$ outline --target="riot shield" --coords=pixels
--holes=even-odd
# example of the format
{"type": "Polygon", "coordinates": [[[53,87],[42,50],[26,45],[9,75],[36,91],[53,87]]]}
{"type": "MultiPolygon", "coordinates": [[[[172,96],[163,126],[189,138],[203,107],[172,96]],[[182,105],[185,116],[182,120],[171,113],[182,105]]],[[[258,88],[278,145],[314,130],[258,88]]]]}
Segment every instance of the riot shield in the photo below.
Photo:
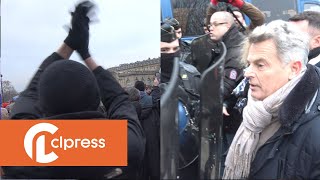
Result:
{"type": "MultiPolygon", "coordinates": [[[[221,47],[219,56],[212,66],[206,69],[202,74],[200,89],[200,107],[201,111],[200,116],[200,142],[199,159],[200,163],[199,178],[202,179],[220,179],[221,164],[222,148],[222,133],[223,117],[222,113],[223,99],[223,92],[224,62],[226,54],[226,49],[225,45],[221,42],[218,47],[221,47]]],[[[200,39],[201,42],[196,43],[205,43],[204,39],[200,39]]]]}
{"type": "Polygon", "coordinates": [[[219,48],[217,43],[213,42],[210,38],[209,34],[205,34],[205,35],[200,36],[195,39],[191,42],[191,59],[192,63],[191,64],[196,67],[198,71],[202,74],[208,68],[213,65],[216,60],[216,56],[220,56],[220,48],[219,48]]]}
{"type": "Polygon", "coordinates": [[[177,179],[178,167],[179,142],[178,121],[177,117],[178,101],[177,93],[179,74],[179,58],[174,58],[174,65],[173,72],[171,76],[170,81],[166,89],[165,93],[161,96],[160,105],[160,164],[160,179],[177,179]]]}

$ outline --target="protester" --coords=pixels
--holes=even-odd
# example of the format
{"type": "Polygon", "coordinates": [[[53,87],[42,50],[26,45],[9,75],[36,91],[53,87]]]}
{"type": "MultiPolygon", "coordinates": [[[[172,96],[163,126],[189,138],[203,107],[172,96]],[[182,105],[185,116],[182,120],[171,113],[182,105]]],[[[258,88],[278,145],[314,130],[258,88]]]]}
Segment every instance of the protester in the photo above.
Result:
{"type": "Polygon", "coordinates": [[[153,88],[149,96],[152,98],[152,106],[143,108],[141,112],[141,118],[142,126],[144,130],[146,138],[146,148],[143,169],[141,173],[140,179],[150,179],[155,180],[160,179],[160,172],[159,174],[160,166],[160,158],[159,135],[160,113],[160,92],[159,83],[156,76],[153,83],[153,88]]]}
{"type": "Polygon", "coordinates": [[[2,105],[3,108],[5,108],[11,103],[9,102],[3,102],[2,105]]]}
{"type": "Polygon", "coordinates": [[[224,87],[223,96],[223,143],[223,153],[225,153],[230,145],[235,134],[242,120],[240,112],[234,109],[230,104],[232,104],[234,100],[231,94],[233,90],[243,78],[243,70],[244,68],[241,62],[241,50],[244,37],[238,30],[236,26],[233,18],[231,14],[222,10],[221,12],[216,12],[211,16],[209,28],[210,32],[210,37],[212,41],[217,42],[222,41],[225,45],[227,49],[224,66],[224,79],[223,83],[224,87]]]}
{"type": "Polygon", "coordinates": [[[145,90],[148,95],[151,95],[152,90],[152,86],[148,85],[146,85],[146,90],[145,90]]]}
{"type": "MultiPolygon", "coordinates": [[[[71,28],[67,37],[62,45],[59,49],[44,60],[28,86],[20,95],[13,109],[11,115],[12,119],[117,119],[126,119],[128,123],[128,167],[121,167],[123,174],[120,175],[129,179],[134,179],[143,159],[145,144],[144,134],[138,119],[137,114],[132,104],[129,102],[127,93],[123,89],[109,71],[104,69],[96,64],[89,52],[88,46],[89,42],[89,24],[90,20],[88,16],[89,11],[93,10],[94,6],[90,1],[84,1],[76,6],[76,10],[72,13],[71,28]],[[84,61],[85,66],[75,61],[69,59],[75,49],[84,61]],[[100,98],[107,110],[107,115],[101,113],[97,111],[100,102],[100,98]]],[[[2,167],[5,174],[3,178],[42,179],[103,179],[108,174],[112,173],[116,167],[83,167],[79,166],[63,167],[55,166],[51,167],[45,166],[22,167],[12,166],[2,167]]]]}
{"type": "Polygon", "coordinates": [[[153,106],[152,97],[153,96],[149,96],[146,92],[146,90],[145,92],[146,87],[143,81],[136,81],[134,87],[139,90],[140,95],[140,99],[139,101],[141,105],[141,107],[142,109],[147,108],[149,108],[153,106]]]}
{"type": "MultiPolygon", "coordinates": [[[[265,17],[262,11],[261,11],[256,7],[252,4],[243,0],[227,0],[228,5],[233,12],[236,17],[240,21],[241,25],[235,19],[235,22],[240,30],[241,31],[243,31],[242,26],[245,28],[243,33],[247,34],[251,31],[256,27],[262,25],[265,21],[265,17]],[[246,23],[244,15],[247,15],[250,20],[250,24],[248,27],[246,23]]],[[[226,7],[221,8],[222,4],[222,1],[216,0],[211,0],[211,4],[208,6],[206,14],[207,21],[207,25],[209,25],[210,21],[210,17],[217,11],[227,11],[226,7]]]]}
{"type": "Polygon", "coordinates": [[[17,100],[18,96],[15,96],[15,98],[14,96],[10,102],[10,104],[6,106],[6,110],[7,108],[9,115],[11,113],[11,109],[12,109],[14,105],[16,100],[17,100]]]}
{"type": "Polygon", "coordinates": [[[139,103],[140,98],[140,94],[139,90],[133,87],[130,87],[126,89],[127,94],[128,92],[130,102],[133,104],[136,110],[139,120],[141,120],[141,114],[142,108],[140,102],[139,103]]]}
{"type": "Polygon", "coordinates": [[[1,119],[9,119],[9,113],[7,109],[6,108],[2,108],[1,106],[1,119]]]}
{"type": "Polygon", "coordinates": [[[203,28],[203,30],[205,34],[209,34],[209,29],[206,23],[207,19],[206,21],[206,18],[204,18],[202,26],[203,28]]]}
{"type": "Polygon", "coordinates": [[[227,49],[227,53],[225,59],[225,63],[224,92],[224,96],[225,98],[229,97],[232,91],[238,83],[238,81],[242,79],[243,70],[243,66],[240,61],[241,49],[241,44],[244,38],[242,34],[238,32],[231,14],[227,12],[217,12],[212,15],[209,26],[210,32],[210,39],[215,42],[221,41],[225,44],[227,49]]]}

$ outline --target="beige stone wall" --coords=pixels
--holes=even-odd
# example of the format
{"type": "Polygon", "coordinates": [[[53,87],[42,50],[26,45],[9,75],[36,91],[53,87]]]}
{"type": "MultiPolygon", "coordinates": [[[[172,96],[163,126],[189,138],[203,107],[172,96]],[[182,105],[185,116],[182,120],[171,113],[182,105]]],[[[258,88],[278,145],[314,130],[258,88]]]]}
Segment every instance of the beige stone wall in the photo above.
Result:
{"type": "Polygon", "coordinates": [[[116,78],[123,88],[124,87],[133,87],[135,82],[139,80],[139,81],[143,81],[146,85],[152,85],[153,83],[154,77],[156,72],[159,72],[160,66],[160,59],[158,58],[148,59],[148,60],[140,61],[134,63],[126,64],[122,64],[116,67],[109,68],[108,70],[110,70],[115,78],[116,78]]]}

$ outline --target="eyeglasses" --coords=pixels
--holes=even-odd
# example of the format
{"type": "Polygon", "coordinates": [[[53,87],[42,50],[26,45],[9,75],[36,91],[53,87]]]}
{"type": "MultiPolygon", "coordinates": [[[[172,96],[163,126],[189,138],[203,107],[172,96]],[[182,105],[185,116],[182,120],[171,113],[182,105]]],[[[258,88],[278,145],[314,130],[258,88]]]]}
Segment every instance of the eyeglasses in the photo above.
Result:
{"type": "Polygon", "coordinates": [[[215,23],[211,23],[208,25],[208,29],[209,28],[214,26],[215,27],[225,24],[227,24],[227,22],[223,22],[221,23],[213,22],[215,23]]]}

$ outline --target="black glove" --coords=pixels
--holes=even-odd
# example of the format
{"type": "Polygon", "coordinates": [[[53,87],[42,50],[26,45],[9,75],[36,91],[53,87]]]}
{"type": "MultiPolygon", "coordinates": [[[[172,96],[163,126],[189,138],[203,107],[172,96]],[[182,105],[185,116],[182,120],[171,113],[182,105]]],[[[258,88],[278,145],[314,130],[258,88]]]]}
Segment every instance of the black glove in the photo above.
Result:
{"type": "Polygon", "coordinates": [[[72,17],[71,22],[71,28],[68,35],[64,41],[68,46],[75,50],[79,53],[83,60],[87,59],[90,55],[88,48],[89,44],[89,24],[90,20],[88,16],[88,12],[94,7],[93,3],[89,1],[84,1],[76,6],[75,11],[71,13],[72,17]]]}

